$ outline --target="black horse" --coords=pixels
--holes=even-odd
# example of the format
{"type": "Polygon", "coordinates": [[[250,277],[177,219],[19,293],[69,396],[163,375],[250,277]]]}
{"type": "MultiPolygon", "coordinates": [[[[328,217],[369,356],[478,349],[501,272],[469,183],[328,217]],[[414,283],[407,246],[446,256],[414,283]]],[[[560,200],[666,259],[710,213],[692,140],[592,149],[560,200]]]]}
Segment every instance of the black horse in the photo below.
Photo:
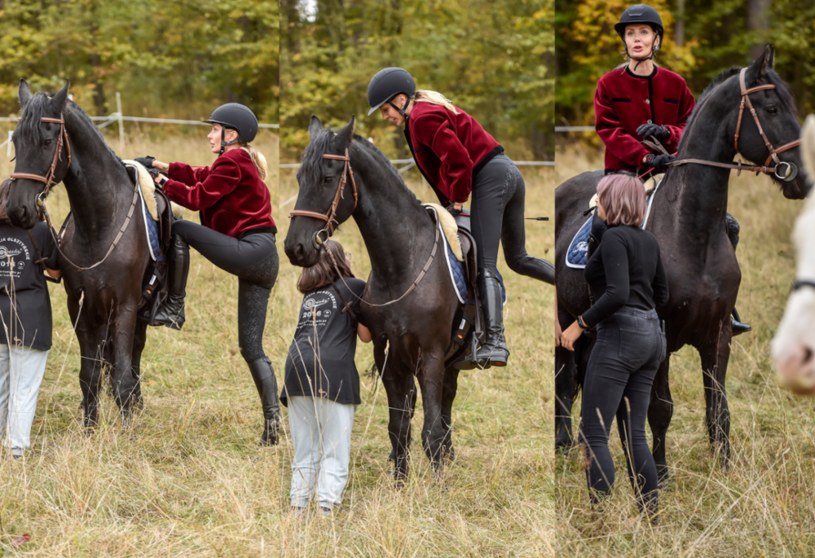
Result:
{"type": "Polygon", "coordinates": [[[361,320],[372,330],[375,361],[386,389],[389,406],[389,432],[397,480],[407,477],[411,422],[416,400],[416,377],[422,392],[424,416],[422,432],[423,447],[436,472],[453,454],[451,431],[451,413],[457,387],[458,372],[446,357],[459,304],[442,255],[441,239],[436,235],[434,222],[385,157],[371,143],[353,135],[354,119],[336,133],[324,128],[315,116],[309,126],[310,140],[297,176],[300,188],[285,244],[285,251],[293,265],[308,266],[316,262],[321,242],[333,232],[335,226],[353,216],[366,245],[372,268],[360,306],[361,320]]]}
{"type": "MultiPolygon", "coordinates": [[[[788,199],[804,199],[810,188],[798,169],[802,168],[798,146],[800,130],[792,96],[772,67],[773,51],[770,46],[749,67],[722,72],[703,92],[682,137],[676,159],[656,193],[647,226],[657,237],[669,282],[670,300],[658,312],[665,321],[669,352],[673,352],[688,344],[696,348],[701,358],[706,404],[706,423],[710,442],[726,468],[730,461],[729,433],[730,420],[725,383],[732,334],[730,319],[742,275],[725,229],[729,174],[737,151],[749,160],[764,163],[750,169],[769,173],[788,199]]],[[[556,190],[556,269],[558,320],[564,329],[590,305],[582,271],[565,266],[567,246],[582,222],[602,171],[583,173],[563,183],[556,190]]],[[[584,335],[573,354],[560,347],[556,352],[556,393],[555,408],[556,448],[563,450],[572,447],[571,406],[584,373],[591,339],[584,335]]],[[[653,436],[653,451],[661,479],[666,476],[665,437],[673,411],[668,379],[669,357],[661,366],[655,378],[648,418],[653,436]]]]}
{"type": "Polygon", "coordinates": [[[81,349],[80,383],[83,394],[84,425],[93,427],[97,422],[100,384],[103,370],[109,368],[113,395],[125,420],[130,415],[133,405],[141,402],[139,375],[140,360],[146,337],[146,321],[136,319],[142,291],[142,281],[149,262],[149,251],[137,192],[121,161],[106,144],[102,136],[87,115],[68,98],[68,84],[51,98],[43,92],[32,95],[26,82],[22,80],[18,92],[23,114],[13,135],[16,163],[8,201],[8,215],[13,224],[27,229],[33,226],[44,208],[44,200],[51,188],[61,181],[65,184],[71,208],[71,217],[66,223],[60,243],[59,265],[62,270],[69,311],[81,349]]]}

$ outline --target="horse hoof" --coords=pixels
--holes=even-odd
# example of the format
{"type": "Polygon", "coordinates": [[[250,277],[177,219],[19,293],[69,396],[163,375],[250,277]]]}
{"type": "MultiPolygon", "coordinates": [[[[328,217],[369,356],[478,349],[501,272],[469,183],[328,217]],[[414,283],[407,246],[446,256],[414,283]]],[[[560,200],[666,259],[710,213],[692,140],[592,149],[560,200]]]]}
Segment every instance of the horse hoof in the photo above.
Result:
{"type": "Polygon", "coordinates": [[[259,445],[261,447],[269,447],[279,445],[279,437],[280,423],[278,418],[266,420],[263,433],[260,440],[259,445]]]}

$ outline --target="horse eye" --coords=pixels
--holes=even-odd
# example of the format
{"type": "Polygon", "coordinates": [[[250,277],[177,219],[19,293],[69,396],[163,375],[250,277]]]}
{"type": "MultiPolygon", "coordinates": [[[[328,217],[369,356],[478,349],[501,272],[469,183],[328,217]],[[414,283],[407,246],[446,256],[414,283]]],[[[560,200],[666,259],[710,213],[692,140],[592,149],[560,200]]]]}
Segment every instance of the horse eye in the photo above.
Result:
{"type": "Polygon", "coordinates": [[[766,107],[766,112],[770,114],[777,114],[778,112],[778,107],[775,105],[770,105],[766,107]]]}
{"type": "Polygon", "coordinates": [[[329,175],[327,175],[323,177],[323,182],[326,184],[332,184],[334,181],[334,177],[329,175]]]}
{"type": "Polygon", "coordinates": [[[44,138],[42,142],[44,146],[49,146],[53,143],[53,139],[51,138],[44,138]]]}

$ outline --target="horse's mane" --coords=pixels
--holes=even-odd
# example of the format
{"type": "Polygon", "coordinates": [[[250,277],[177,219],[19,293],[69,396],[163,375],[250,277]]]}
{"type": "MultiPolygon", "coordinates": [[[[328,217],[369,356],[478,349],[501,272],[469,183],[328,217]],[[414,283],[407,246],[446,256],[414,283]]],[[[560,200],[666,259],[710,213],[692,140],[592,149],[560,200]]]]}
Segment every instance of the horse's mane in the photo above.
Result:
{"type": "MultiPolygon", "coordinates": [[[[25,141],[37,146],[42,140],[42,129],[40,125],[42,116],[52,116],[46,112],[51,97],[43,92],[38,92],[31,97],[23,110],[19,124],[16,130],[25,141]]],[[[86,126],[90,133],[94,134],[105,147],[112,157],[118,160],[119,158],[106,142],[103,135],[84,111],[75,103],[69,100],[67,103],[65,113],[70,113],[80,119],[86,126]]]]}
{"type": "Polygon", "coordinates": [[[362,137],[354,134],[354,143],[375,159],[383,171],[391,175],[393,179],[417,204],[420,203],[413,192],[408,188],[403,178],[387,158],[374,144],[362,137]]]}

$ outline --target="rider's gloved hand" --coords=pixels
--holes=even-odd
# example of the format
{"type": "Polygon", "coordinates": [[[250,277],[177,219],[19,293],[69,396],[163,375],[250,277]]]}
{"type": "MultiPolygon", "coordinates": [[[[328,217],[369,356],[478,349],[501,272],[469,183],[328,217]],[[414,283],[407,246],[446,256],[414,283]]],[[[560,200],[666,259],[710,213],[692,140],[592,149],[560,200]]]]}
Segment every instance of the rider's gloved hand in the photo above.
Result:
{"type": "Polygon", "coordinates": [[[666,171],[669,163],[673,161],[675,157],[669,154],[647,154],[643,163],[644,168],[652,169],[656,173],[662,173],[666,171]]]}
{"type": "Polygon", "coordinates": [[[664,126],[649,122],[641,125],[637,128],[636,133],[640,138],[644,139],[651,136],[660,141],[663,142],[669,139],[671,134],[669,130],[664,126]]]}
{"type": "Polygon", "coordinates": [[[144,156],[140,157],[136,157],[134,160],[144,166],[149,170],[153,167],[153,162],[155,161],[155,157],[149,156],[144,156]]]}

